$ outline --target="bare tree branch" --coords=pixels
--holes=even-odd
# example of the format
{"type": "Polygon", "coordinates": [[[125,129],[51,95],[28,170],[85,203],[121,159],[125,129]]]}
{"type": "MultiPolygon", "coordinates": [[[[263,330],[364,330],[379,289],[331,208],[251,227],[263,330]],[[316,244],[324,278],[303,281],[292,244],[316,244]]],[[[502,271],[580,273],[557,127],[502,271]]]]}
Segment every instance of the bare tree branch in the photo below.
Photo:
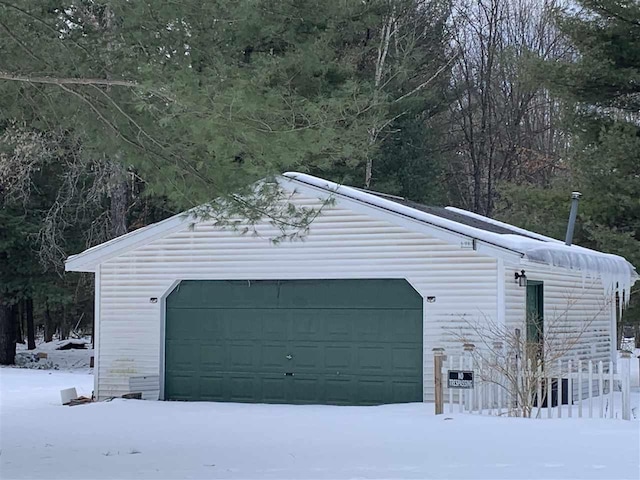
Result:
{"type": "Polygon", "coordinates": [[[135,81],[111,79],[89,78],[68,78],[47,76],[43,77],[20,75],[0,71],[0,80],[14,81],[28,83],[36,83],[58,85],[91,85],[114,86],[120,86],[132,88],[137,88],[141,86],[135,81]]]}
{"type": "Polygon", "coordinates": [[[458,58],[458,55],[453,55],[446,64],[441,67],[428,79],[424,82],[419,85],[411,91],[394,100],[395,103],[399,102],[404,99],[416,93],[426,87],[432,82],[449,66],[458,58]]]}

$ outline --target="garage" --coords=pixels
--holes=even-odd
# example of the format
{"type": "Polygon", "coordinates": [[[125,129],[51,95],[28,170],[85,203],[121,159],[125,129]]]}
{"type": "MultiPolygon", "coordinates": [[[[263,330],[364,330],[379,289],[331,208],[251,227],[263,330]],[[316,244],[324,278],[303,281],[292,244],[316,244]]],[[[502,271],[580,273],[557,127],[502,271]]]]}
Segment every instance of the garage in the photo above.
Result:
{"type": "Polygon", "coordinates": [[[164,374],[164,399],[173,400],[274,403],[364,405],[422,401],[423,335],[422,298],[405,279],[336,279],[332,280],[182,280],[166,299],[164,374]]]}
{"type": "Polygon", "coordinates": [[[586,360],[609,362],[615,355],[615,311],[600,306],[612,303],[611,291],[628,291],[637,277],[633,266],[622,258],[565,244],[464,210],[421,205],[404,199],[340,185],[301,173],[289,172],[276,179],[283,196],[281,208],[317,214],[307,231],[297,231],[290,237],[269,217],[232,225],[201,215],[196,208],[91,248],[66,260],[67,271],[92,272],[95,278],[94,393],[99,401],[136,392],[147,400],[164,400],[359,405],[435,400],[433,348],[445,348],[452,356],[461,353],[464,345],[451,333],[463,323],[484,328],[492,323],[525,327],[527,289],[522,286],[525,269],[527,282],[543,282],[545,319],[555,312],[575,312],[562,321],[578,325],[586,315],[594,321],[589,330],[586,360]],[[571,289],[579,294],[580,302],[568,302],[571,289]],[[594,275],[589,288],[584,283],[585,275],[594,275]],[[603,265],[609,273],[603,278],[598,270],[603,265]],[[575,265],[593,266],[585,270],[575,269],[575,265]]]}

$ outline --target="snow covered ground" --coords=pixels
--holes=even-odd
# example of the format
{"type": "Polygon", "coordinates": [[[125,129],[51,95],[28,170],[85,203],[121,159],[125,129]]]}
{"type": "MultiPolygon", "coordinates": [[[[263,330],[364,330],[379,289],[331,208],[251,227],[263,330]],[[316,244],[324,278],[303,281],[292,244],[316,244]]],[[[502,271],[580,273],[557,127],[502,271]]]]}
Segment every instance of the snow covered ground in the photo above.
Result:
{"type": "Polygon", "coordinates": [[[27,344],[18,344],[16,351],[18,356],[23,355],[31,355],[39,353],[47,353],[47,359],[42,359],[32,366],[36,368],[42,368],[39,364],[43,366],[51,364],[55,369],[64,370],[84,371],[85,373],[89,373],[90,358],[94,353],[91,344],[90,336],[85,338],[72,340],[45,342],[38,341],[35,350],[27,350],[27,344]],[[60,346],[71,341],[77,343],[85,343],[88,347],[84,349],[58,350],[60,346]]]}
{"type": "MultiPolygon", "coordinates": [[[[323,478],[571,479],[638,479],[640,474],[640,421],[571,419],[551,420],[531,420],[470,415],[434,416],[432,404],[413,404],[373,407],[292,406],[162,402],[120,400],[68,407],[60,405],[59,390],[76,386],[79,395],[91,395],[93,376],[83,373],[5,368],[0,369],[0,478],[80,479],[279,478],[296,479],[323,478]]],[[[635,405],[639,396],[636,386],[635,405]]]]}

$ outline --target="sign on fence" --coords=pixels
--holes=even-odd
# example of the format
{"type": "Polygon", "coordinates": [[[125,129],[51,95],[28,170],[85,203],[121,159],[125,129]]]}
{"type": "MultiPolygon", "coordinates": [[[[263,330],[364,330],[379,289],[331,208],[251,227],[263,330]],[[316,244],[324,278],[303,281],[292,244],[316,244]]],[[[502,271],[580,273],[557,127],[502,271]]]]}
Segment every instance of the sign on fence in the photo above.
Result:
{"type": "Polygon", "coordinates": [[[473,388],[473,371],[455,370],[448,370],[448,388],[452,388],[469,389],[473,388]]]}

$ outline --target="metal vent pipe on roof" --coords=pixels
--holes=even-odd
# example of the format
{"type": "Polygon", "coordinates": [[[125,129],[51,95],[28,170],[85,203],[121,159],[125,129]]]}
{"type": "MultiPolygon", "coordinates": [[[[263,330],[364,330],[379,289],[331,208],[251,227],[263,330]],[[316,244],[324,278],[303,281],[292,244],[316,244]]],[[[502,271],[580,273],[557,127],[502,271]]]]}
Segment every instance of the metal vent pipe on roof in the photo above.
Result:
{"type": "Polygon", "coordinates": [[[565,240],[565,244],[569,247],[572,243],[573,237],[576,218],[577,216],[578,206],[579,200],[582,194],[579,192],[572,192],[571,198],[572,198],[570,213],[565,240]]]}

